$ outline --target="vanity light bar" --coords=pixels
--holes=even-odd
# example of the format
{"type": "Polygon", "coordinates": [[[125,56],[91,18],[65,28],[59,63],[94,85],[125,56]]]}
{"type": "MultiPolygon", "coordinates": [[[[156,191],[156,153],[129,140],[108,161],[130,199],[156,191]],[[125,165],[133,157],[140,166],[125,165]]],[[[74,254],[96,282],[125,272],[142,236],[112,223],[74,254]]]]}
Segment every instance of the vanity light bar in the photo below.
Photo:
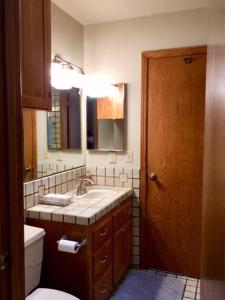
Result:
{"type": "Polygon", "coordinates": [[[59,54],[55,55],[53,60],[51,61],[54,63],[62,63],[69,66],[71,68],[75,67],[76,68],[80,71],[81,74],[85,74],[84,70],[80,67],[64,59],[59,55],[57,55],[59,54]]]}

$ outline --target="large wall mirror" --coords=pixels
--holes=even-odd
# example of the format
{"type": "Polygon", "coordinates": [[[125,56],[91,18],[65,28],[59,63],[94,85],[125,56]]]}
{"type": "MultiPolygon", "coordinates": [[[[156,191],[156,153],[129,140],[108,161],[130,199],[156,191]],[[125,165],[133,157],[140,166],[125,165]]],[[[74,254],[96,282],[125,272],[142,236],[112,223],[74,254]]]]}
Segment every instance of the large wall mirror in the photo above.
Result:
{"type": "Polygon", "coordinates": [[[125,124],[126,118],[125,106],[126,98],[126,85],[123,83],[114,85],[117,89],[117,93],[111,96],[103,97],[87,97],[87,149],[90,150],[92,149],[102,151],[125,151],[125,124]]]}
{"type": "Polygon", "coordinates": [[[52,111],[50,112],[24,109],[23,113],[24,135],[24,181],[27,181],[64,171],[72,168],[81,166],[85,164],[85,157],[82,134],[81,117],[81,109],[82,103],[81,94],[78,89],[65,90],[65,91],[53,89],[52,92],[52,111]]]}

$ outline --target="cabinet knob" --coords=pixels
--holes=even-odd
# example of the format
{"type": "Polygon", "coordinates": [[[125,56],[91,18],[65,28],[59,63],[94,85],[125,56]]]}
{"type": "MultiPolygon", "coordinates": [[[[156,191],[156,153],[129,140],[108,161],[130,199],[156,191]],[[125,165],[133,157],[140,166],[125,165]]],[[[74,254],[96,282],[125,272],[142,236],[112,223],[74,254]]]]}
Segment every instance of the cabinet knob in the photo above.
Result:
{"type": "Polygon", "coordinates": [[[104,288],[105,289],[101,289],[100,292],[101,294],[105,294],[108,290],[109,285],[107,283],[104,288]]]}
{"type": "Polygon", "coordinates": [[[102,236],[100,237],[106,236],[108,232],[108,229],[106,229],[98,235],[102,236]]]}
{"type": "Polygon", "coordinates": [[[108,257],[109,256],[103,256],[105,257],[101,258],[99,262],[102,264],[106,262],[108,257]]]}

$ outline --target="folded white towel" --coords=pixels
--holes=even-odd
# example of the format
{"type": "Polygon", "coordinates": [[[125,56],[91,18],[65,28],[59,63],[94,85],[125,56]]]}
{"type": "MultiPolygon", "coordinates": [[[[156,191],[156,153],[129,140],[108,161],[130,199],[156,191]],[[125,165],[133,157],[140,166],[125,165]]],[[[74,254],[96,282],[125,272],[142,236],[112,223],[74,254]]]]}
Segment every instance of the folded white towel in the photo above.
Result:
{"type": "Polygon", "coordinates": [[[41,196],[39,203],[42,204],[52,205],[61,206],[66,206],[70,204],[72,199],[71,195],[55,194],[48,194],[42,197],[41,196]]]}

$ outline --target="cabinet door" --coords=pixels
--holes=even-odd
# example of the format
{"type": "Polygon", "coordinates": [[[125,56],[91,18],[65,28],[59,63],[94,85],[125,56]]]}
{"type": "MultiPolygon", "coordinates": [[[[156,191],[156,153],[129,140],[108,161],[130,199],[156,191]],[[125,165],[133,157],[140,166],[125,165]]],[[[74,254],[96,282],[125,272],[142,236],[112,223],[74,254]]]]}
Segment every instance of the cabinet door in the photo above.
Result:
{"type": "Polygon", "coordinates": [[[114,237],[113,250],[113,285],[115,286],[121,278],[129,266],[131,262],[132,258],[132,224],[133,223],[129,222],[120,229],[114,237]]]}
{"type": "Polygon", "coordinates": [[[51,13],[50,0],[22,0],[21,13],[21,53],[22,99],[23,107],[47,110],[51,110],[51,92],[50,79],[51,57],[51,13]]]}

